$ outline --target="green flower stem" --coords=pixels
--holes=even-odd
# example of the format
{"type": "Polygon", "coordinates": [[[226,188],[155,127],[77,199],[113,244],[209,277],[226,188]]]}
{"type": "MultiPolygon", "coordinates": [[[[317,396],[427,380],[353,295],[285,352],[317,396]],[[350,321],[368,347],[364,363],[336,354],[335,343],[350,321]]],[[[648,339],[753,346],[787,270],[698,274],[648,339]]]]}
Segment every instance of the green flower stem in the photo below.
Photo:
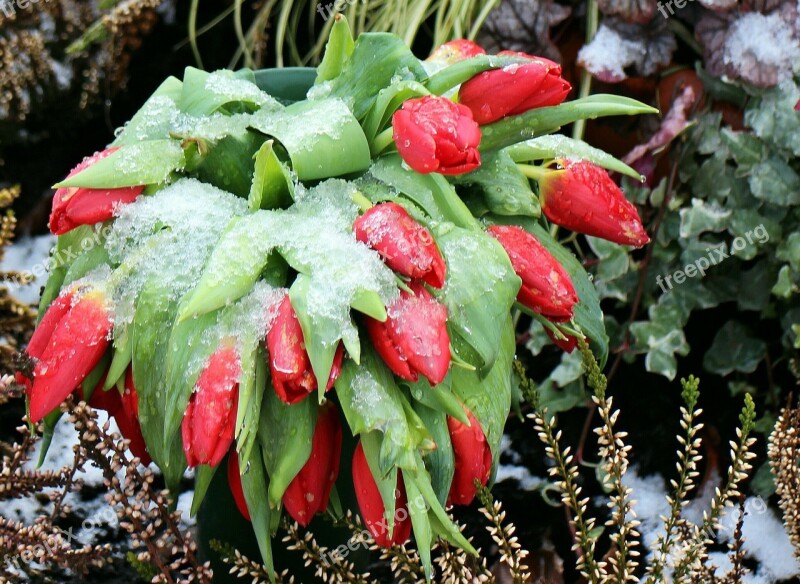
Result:
{"type": "Polygon", "coordinates": [[[476,367],[460,358],[457,354],[454,347],[452,345],[450,346],[451,352],[451,363],[455,366],[470,371],[476,371],[476,367]]]}
{"type": "Polygon", "coordinates": [[[517,116],[509,117],[481,128],[483,135],[480,148],[483,153],[499,149],[558,130],[562,126],[583,119],[594,119],[598,117],[618,115],[633,115],[659,113],[657,109],[633,99],[611,95],[597,94],[561,104],[556,106],[534,109],[517,116]]]}
{"type": "Polygon", "coordinates": [[[432,75],[425,84],[432,94],[441,95],[481,73],[491,69],[497,69],[514,64],[523,64],[531,61],[523,57],[480,55],[473,58],[458,62],[432,75]]]}
{"type": "Polygon", "coordinates": [[[538,181],[542,179],[545,175],[553,171],[543,166],[530,165],[526,164],[517,164],[517,166],[524,176],[530,179],[538,181]]]}
{"type": "Polygon", "coordinates": [[[351,195],[351,200],[359,207],[362,212],[366,212],[375,205],[362,193],[359,191],[354,191],[351,195]]]}
{"type": "MultiPolygon", "coordinates": [[[[586,39],[586,44],[591,43],[597,33],[599,16],[598,11],[597,0],[589,0],[587,8],[586,39]]],[[[592,77],[591,73],[584,68],[581,73],[579,98],[587,97],[591,94],[592,77]]],[[[572,137],[577,140],[581,140],[584,136],[586,120],[581,118],[574,123],[572,137]]]]}
{"type": "Polygon", "coordinates": [[[393,131],[393,127],[389,127],[375,137],[370,146],[371,154],[375,158],[394,143],[393,131]]]}

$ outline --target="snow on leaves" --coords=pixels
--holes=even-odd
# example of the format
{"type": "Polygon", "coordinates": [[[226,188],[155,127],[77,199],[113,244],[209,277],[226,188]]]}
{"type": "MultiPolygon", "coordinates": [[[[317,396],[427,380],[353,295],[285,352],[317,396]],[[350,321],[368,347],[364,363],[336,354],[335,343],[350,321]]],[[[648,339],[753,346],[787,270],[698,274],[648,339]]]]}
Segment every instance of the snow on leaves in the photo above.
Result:
{"type": "Polygon", "coordinates": [[[764,11],[720,13],[706,12],[696,26],[695,34],[704,47],[707,71],[715,76],[739,79],[759,87],[772,87],[791,77],[793,73],[800,71],[800,29],[797,5],[789,2],[778,4],[771,2],[759,2],[755,9],[764,11]]]}
{"type": "Polygon", "coordinates": [[[668,65],[677,46],[674,36],[665,27],[663,23],[659,22],[645,26],[626,22],[616,18],[608,18],[603,22],[591,43],[583,47],[578,54],[578,62],[599,80],[610,83],[616,83],[627,79],[626,69],[632,68],[638,75],[648,76],[656,72],[659,67],[668,65]]]}

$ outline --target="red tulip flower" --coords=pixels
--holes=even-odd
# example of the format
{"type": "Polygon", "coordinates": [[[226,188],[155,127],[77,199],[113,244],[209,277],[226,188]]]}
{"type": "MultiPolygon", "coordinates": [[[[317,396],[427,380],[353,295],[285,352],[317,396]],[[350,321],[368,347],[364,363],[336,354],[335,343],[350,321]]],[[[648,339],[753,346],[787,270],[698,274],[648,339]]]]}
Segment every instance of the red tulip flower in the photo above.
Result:
{"type": "Polygon", "coordinates": [[[190,398],[181,427],[184,451],[190,468],[205,464],[213,467],[219,465],[233,442],[238,400],[239,379],[241,374],[240,358],[234,347],[226,346],[219,349],[213,354],[198,378],[195,389],[190,398]]]}
{"type": "MultiPolygon", "coordinates": [[[[277,394],[282,401],[288,404],[294,404],[301,401],[319,387],[306,351],[302,329],[287,292],[279,308],[277,316],[266,338],[269,354],[273,385],[277,394]]],[[[341,343],[337,348],[328,382],[326,386],[326,391],[332,388],[341,371],[343,356],[343,349],[341,343]]]]}
{"type": "Polygon", "coordinates": [[[466,106],[472,111],[475,121],[482,125],[489,124],[509,116],[519,115],[532,109],[561,104],[571,90],[571,85],[561,77],[561,66],[553,61],[519,52],[503,51],[498,55],[526,57],[531,62],[509,65],[502,68],[482,72],[463,84],[460,88],[458,98],[460,103],[466,106]]]}
{"type": "Polygon", "coordinates": [[[574,305],[578,302],[578,297],[568,273],[563,267],[534,236],[517,226],[504,226],[496,225],[488,228],[487,233],[499,241],[505,250],[517,275],[524,281],[516,298],[521,304],[546,317],[558,320],[568,320],[572,318],[574,305]]]}
{"type": "Polygon", "coordinates": [[[240,470],[237,453],[233,450],[228,457],[227,472],[228,481],[231,492],[238,510],[247,521],[251,521],[251,517],[247,505],[242,486],[240,470]]]}
{"type": "Polygon", "coordinates": [[[377,251],[392,270],[406,277],[423,280],[433,287],[442,289],[446,275],[446,264],[429,230],[415,221],[402,206],[392,202],[387,202],[376,205],[368,210],[354,222],[354,232],[357,240],[377,251]]]}
{"type": "Polygon", "coordinates": [[[478,149],[481,139],[480,129],[469,109],[446,98],[437,96],[426,96],[406,101],[393,115],[394,139],[399,152],[405,162],[414,170],[422,174],[427,174],[435,172],[448,175],[457,175],[469,172],[480,166],[480,155],[478,149]]]}
{"type": "Polygon", "coordinates": [[[342,444],[342,429],[338,411],[332,402],[328,402],[319,412],[312,441],[311,456],[299,473],[290,484],[283,498],[283,504],[290,516],[299,524],[306,528],[317,513],[324,512],[327,508],[331,491],[338,477],[342,444]]]}
{"type": "Polygon", "coordinates": [[[387,309],[388,319],[382,323],[367,316],[366,321],[367,330],[377,351],[392,371],[401,378],[415,382],[420,374],[427,378],[432,385],[436,385],[444,380],[447,374],[451,358],[449,334],[446,327],[447,317],[447,309],[437,301],[423,285],[415,281],[409,285],[412,293],[401,289],[400,296],[387,309]]]}
{"type": "Polygon", "coordinates": [[[447,417],[447,422],[455,458],[455,472],[448,496],[448,505],[470,505],[477,493],[474,481],[478,480],[484,487],[487,483],[491,473],[493,459],[491,450],[480,424],[470,410],[464,410],[468,413],[469,426],[452,417],[447,417]]]}
{"type": "Polygon", "coordinates": [[[386,510],[379,490],[368,464],[360,441],[354,452],[352,465],[353,481],[360,512],[365,524],[377,544],[382,547],[387,548],[405,543],[410,537],[412,525],[408,509],[406,492],[402,478],[398,476],[397,487],[395,491],[395,516],[393,534],[389,535],[389,522],[386,516],[386,510]]]}
{"type": "Polygon", "coordinates": [[[84,294],[72,305],[72,297],[65,296],[54,302],[31,341],[33,357],[39,356],[34,369],[34,378],[30,393],[30,418],[35,424],[57,407],[85,378],[94,368],[107,350],[112,324],[105,296],[100,291],[94,290],[84,294]]]}
{"type": "Polygon", "coordinates": [[[605,170],[587,161],[572,162],[568,161],[560,161],[563,169],[546,173],[539,181],[540,193],[544,215],[552,222],[576,232],[598,237],[623,245],[640,247],[648,243],[650,239],[643,226],[635,206],[625,198],[624,193],[612,180],[605,170]]]}
{"type": "Polygon", "coordinates": [[[472,41],[464,39],[457,39],[452,41],[445,43],[434,49],[426,61],[431,62],[447,64],[451,64],[471,58],[480,55],[487,53],[481,46],[472,41]]]}
{"type": "MultiPolygon", "coordinates": [[[[49,223],[52,234],[61,235],[81,225],[92,225],[112,218],[115,208],[119,205],[133,202],[144,190],[144,186],[103,189],[96,189],[76,187],[67,188],[63,187],[58,189],[55,193],[49,223]]],[[[68,178],[77,174],[115,152],[119,148],[109,148],[90,157],[86,158],[69,173],[68,178]]]]}
{"type": "MultiPolygon", "coordinates": [[[[122,436],[130,442],[129,447],[134,456],[138,457],[143,465],[148,466],[152,460],[147,450],[140,424],[139,415],[138,394],[133,379],[132,368],[129,367],[126,373],[124,387],[124,392],[121,397],[120,408],[113,414],[122,436]]],[[[117,392],[113,388],[107,392],[102,392],[102,388],[98,388],[94,393],[108,393],[117,392]]]]}

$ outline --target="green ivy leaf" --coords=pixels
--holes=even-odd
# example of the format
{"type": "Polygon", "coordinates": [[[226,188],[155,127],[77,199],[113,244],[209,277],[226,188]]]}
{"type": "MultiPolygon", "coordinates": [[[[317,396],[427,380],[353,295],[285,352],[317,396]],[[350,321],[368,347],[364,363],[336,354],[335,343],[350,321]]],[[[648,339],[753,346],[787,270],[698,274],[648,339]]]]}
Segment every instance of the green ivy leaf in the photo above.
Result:
{"type": "Polygon", "coordinates": [[[737,321],[730,320],[717,332],[711,346],[706,353],[703,360],[703,365],[706,370],[724,376],[736,371],[746,373],[752,373],[766,354],[766,345],[763,341],[752,336],[747,328],[737,321]]]}

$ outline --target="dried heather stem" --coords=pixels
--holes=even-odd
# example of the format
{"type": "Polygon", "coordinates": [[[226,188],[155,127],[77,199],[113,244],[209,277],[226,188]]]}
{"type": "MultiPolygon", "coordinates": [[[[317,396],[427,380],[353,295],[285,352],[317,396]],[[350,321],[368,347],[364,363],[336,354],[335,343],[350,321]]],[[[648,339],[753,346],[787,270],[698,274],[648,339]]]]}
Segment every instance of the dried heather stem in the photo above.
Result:
{"type": "Polygon", "coordinates": [[[481,511],[491,524],[487,528],[492,538],[499,546],[501,557],[501,562],[508,564],[513,584],[525,584],[531,576],[525,571],[523,562],[530,553],[522,548],[514,534],[516,529],[514,525],[505,523],[506,512],[502,510],[501,503],[493,499],[490,491],[476,480],[477,493],[482,505],[481,511]]]}
{"type": "Polygon", "coordinates": [[[553,418],[548,417],[546,409],[542,407],[538,391],[526,374],[523,365],[516,359],[514,363],[515,370],[520,379],[523,397],[534,408],[534,413],[527,416],[535,422],[535,428],[540,439],[545,445],[545,454],[556,464],[549,469],[550,476],[558,477],[557,485],[561,491],[562,503],[572,511],[573,516],[570,520],[575,532],[575,542],[572,550],[579,552],[577,566],[579,570],[589,582],[598,583],[607,575],[604,563],[595,559],[595,538],[592,534],[597,520],[588,516],[587,509],[589,498],[581,498],[582,489],[579,485],[579,471],[568,446],[562,450],[560,446],[561,432],[556,430],[553,418]]]}
{"type": "Polygon", "coordinates": [[[752,467],[749,461],[756,456],[750,451],[756,440],[750,436],[755,420],[755,406],[751,395],[746,394],[744,407],[740,415],[740,427],[736,429],[737,441],[730,441],[731,451],[731,462],[725,484],[722,488],[717,488],[709,511],[704,513],[704,519],[701,526],[691,525],[692,536],[685,549],[685,553],[674,568],[674,582],[687,581],[693,571],[706,562],[708,546],[713,543],[712,536],[719,528],[719,519],[724,508],[742,496],[738,487],[747,477],[752,467]]]}
{"type": "Polygon", "coordinates": [[[786,406],[782,411],[769,438],[768,453],[770,464],[775,481],[776,491],[779,497],[779,505],[782,512],[784,524],[794,548],[795,556],[800,560],[800,468],[798,464],[800,460],[800,406],[793,407],[791,396],[786,406]]]}
{"type": "Polygon", "coordinates": [[[598,435],[599,453],[603,463],[607,485],[611,491],[611,497],[608,504],[612,512],[605,526],[618,528],[616,533],[612,533],[610,538],[615,550],[609,561],[613,569],[612,573],[603,578],[602,582],[614,582],[622,584],[630,580],[637,581],[634,572],[639,563],[636,559],[640,553],[635,548],[638,544],[638,521],[633,507],[634,503],[630,497],[632,490],[624,485],[623,478],[628,468],[628,454],[631,447],[623,443],[628,433],[614,430],[619,411],[612,411],[612,399],[606,397],[607,381],[585,340],[580,338],[578,342],[583,358],[583,366],[589,385],[594,391],[593,400],[597,406],[603,424],[594,431],[598,435]]]}
{"type": "Polygon", "coordinates": [[[692,375],[688,379],[681,379],[683,388],[682,395],[685,406],[681,408],[681,424],[684,434],[676,437],[682,448],[678,453],[678,461],[677,466],[679,477],[670,481],[674,493],[667,496],[667,501],[670,506],[670,515],[664,520],[664,531],[658,538],[653,548],[654,556],[647,570],[646,584],[656,584],[664,580],[664,570],[677,536],[677,528],[684,523],[682,516],[682,509],[688,503],[687,495],[695,486],[695,480],[698,475],[697,466],[702,457],[699,453],[701,439],[695,436],[703,428],[703,424],[696,421],[703,411],[696,407],[699,396],[699,380],[692,375]]]}
{"type": "Polygon", "coordinates": [[[299,525],[295,522],[284,520],[282,524],[286,534],[283,539],[289,550],[300,551],[307,566],[315,565],[315,576],[324,582],[360,584],[373,584],[375,581],[369,579],[369,573],[359,574],[356,569],[354,564],[334,552],[329,552],[325,547],[318,545],[311,531],[306,531],[305,535],[301,534],[299,525]]]}

